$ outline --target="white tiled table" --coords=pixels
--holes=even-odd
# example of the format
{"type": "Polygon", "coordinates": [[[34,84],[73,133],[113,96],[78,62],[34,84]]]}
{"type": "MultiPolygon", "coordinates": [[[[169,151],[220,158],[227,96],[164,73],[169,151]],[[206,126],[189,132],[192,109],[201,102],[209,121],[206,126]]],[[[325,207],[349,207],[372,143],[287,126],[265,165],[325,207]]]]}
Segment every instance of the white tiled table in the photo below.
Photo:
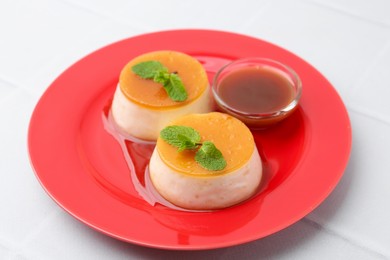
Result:
{"type": "Polygon", "coordinates": [[[147,1],[39,0],[35,1],[19,0],[1,0],[0,5],[0,178],[0,259],[142,259],[146,258],[191,259],[390,259],[390,16],[390,1],[382,0],[363,1],[343,0],[302,0],[294,1],[282,0],[272,1],[262,0],[240,1],[147,1]],[[82,57],[98,48],[121,39],[148,32],[176,28],[198,28],[215,29],[242,33],[263,39],[288,49],[312,64],[330,80],[342,97],[348,109],[353,129],[353,146],[350,162],[342,180],[326,201],[305,218],[288,228],[266,238],[234,247],[214,250],[185,252],[146,248],[118,241],[93,230],[71,217],[51,200],[38,183],[30,166],[27,151],[27,130],[30,117],[36,102],[51,82],[66,68],[82,57]]]}

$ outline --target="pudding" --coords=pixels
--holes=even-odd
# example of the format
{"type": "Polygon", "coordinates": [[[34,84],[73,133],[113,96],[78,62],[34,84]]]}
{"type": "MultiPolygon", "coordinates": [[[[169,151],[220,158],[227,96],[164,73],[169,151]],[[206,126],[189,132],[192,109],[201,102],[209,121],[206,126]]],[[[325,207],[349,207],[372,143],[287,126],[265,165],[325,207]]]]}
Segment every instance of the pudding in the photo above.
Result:
{"type": "Polygon", "coordinates": [[[183,53],[172,51],[157,51],[144,54],[133,59],[125,66],[121,72],[119,80],[113,99],[111,111],[114,121],[119,128],[126,133],[139,139],[155,141],[163,127],[177,117],[192,113],[206,113],[211,111],[209,84],[206,72],[200,63],[192,57],[183,53]],[[166,68],[169,73],[177,75],[181,80],[187,93],[186,99],[182,101],[175,101],[168,95],[162,84],[149,79],[142,78],[133,71],[135,65],[150,61],[156,61],[162,64],[166,68]]]}
{"type": "Polygon", "coordinates": [[[214,171],[203,168],[194,158],[196,151],[192,150],[185,150],[178,153],[178,149],[159,137],[151,158],[149,165],[150,178],[155,188],[163,198],[177,206],[188,209],[197,210],[208,210],[224,208],[237,204],[251,197],[256,191],[260,183],[262,175],[262,164],[252,134],[246,125],[237,119],[227,114],[214,112],[205,114],[191,114],[178,118],[168,125],[173,126],[186,126],[194,129],[201,135],[201,142],[212,141],[222,154],[226,162],[226,166],[221,170],[214,171]]]}

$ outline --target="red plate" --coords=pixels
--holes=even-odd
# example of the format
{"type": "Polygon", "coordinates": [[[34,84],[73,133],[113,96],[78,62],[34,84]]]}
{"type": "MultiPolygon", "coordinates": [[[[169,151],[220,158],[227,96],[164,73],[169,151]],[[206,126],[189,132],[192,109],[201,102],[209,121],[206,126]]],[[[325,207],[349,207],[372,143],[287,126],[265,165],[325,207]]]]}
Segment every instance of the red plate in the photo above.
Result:
{"type": "Polygon", "coordinates": [[[37,105],[31,119],[28,138],[30,158],[37,177],[48,194],[62,207],[77,219],[106,234],[122,240],[146,246],[170,249],[208,249],[235,245],[264,237],[280,230],[299,220],[321,203],[335,187],[342,175],[347,164],[351,147],[351,128],[347,112],[342,101],[330,83],[313,67],[292,53],[264,41],[246,36],[224,32],[203,30],[179,30],[147,34],[131,38],[109,45],[83,58],[60,75],[47,90],[37,105]],[[277,60],[290,66],[300,75],[303,85],[303,93],[300,107],[294,114],[279,125],[266,131],[253,132],[258,147],[264,160],[265,180],[263,191],[244,203],[234,207],[214,212],[183,212],[159,205],[152,207],[139,196],[132,185],[128,168],[119,145],[103,128],[102,111],[112,96],[122,67],[135,56],[151,51],[166,49],[176,50],[187,53],[199,59],[204,65],[210,77],[225,63],[238,58],[258,56],[277,60]]]}

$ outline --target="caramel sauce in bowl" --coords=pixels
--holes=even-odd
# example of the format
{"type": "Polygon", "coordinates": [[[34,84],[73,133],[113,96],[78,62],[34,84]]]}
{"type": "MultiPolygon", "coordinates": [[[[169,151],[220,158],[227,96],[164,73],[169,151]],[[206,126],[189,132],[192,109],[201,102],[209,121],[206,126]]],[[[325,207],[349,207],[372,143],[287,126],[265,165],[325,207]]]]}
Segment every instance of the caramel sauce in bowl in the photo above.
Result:
{"type": "Polygon", "coordinates": [[[244,122],[249,127],[253,129],[260,129],[265,128],[279,122],[287,117],[295,110],[298,105],[302,90],[302,84],[300,79],[296,73],[289,67],[279,62],[273,60],[262,58],[248,58],[236,60],[230,63],[221,68],[214,77],[212,87],[212,93],[217,104],[221,110],[234,116],[244,122]]]}

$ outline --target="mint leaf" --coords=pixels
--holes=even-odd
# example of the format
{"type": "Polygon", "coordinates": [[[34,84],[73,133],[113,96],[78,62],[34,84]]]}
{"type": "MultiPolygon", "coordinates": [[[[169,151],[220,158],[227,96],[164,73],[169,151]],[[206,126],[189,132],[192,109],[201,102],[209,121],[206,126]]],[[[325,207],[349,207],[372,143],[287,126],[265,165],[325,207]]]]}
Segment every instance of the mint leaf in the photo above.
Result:
{"type": "Polygon", "coordinates": [[[218,150],[212,142],[206,141],[200,144],[201,137],[199,133],[194,129],[190,127],[173,125],[175,126],[169,126],[163,129],[160,133],[160,137],[169,144],[178,148],[179,153],[184,150],[192,150],[196,149],[201,145],[200,149],[196,152],[195,157],[195,161],[199,163],[204,169],[216,171],[221,170],[225,168],[227,163],[223,157],[222,153],[218,150]]]}
{"type": "Polygon", "coordinates": [[[160,83],[164,85],[168,84],[170,79],[170,74],[168,72],[162,71],[158,71],[153,78],[154,82],[160,83]]]}
{"type": "Polygon", "coordinates": [[[198,144],[197,142],[192,139],[188,136],[182,134],[178,134],[177,137],[178,141],[179,139],[180,145],[178,151],[180,152],[186,149],[193,149],[197,148],[198,144]]]}
{"type": "Polygon", "coordinates": [[[221,170],[225,168],[227,163],[223,157],[222,153],[217,149],[213,143],[209,141],[205,141],[197,152],[195,156],[195,160],[204,168],[208,170],[211,170],[216,171],[221,170]]]}
{"type": "Polygon", "coordinates": [[[186,100],[188,96],[183,84],[180,78],[177,74],[171,73],[167,84],[164,84],[164,87],[168,94],[171,99],[175,101],[184,101],[186,100]]]}
{"type": "Polygon", "coordinates": [[[201,138],[199,133],[194,129],[190,127],[182,126],[169,126],[165,128],[160,132],[160,137],[165,141],[171,145],[177,147],[181,151],[187,149],[195,149],[198,145],[201,138]]]}
{"type": "Polygon", "coordinates": [[[169,73],[167,68],[161,63],[157,61],[152,60],[152,61],[141,62],[141,63],[135,65],[131,68],[134,73],[144,79],[153,79],[154,82],[162,84],[168,95],[172,100],[177,101],[185,101],[188,97],[188,95],[180,77],[175,73],[169,73]]]}
{"type": "Polygon", "coordinates": [[[152,61],[154,60],[150,61],[142,62],[138,64],[137,64],[132,67],[132,70],[134,73],[142,78],[147,79],[153,79],[158,72],[168,72],[167,68],[165,68],[163,64],[157,61],[152,61]]]}

